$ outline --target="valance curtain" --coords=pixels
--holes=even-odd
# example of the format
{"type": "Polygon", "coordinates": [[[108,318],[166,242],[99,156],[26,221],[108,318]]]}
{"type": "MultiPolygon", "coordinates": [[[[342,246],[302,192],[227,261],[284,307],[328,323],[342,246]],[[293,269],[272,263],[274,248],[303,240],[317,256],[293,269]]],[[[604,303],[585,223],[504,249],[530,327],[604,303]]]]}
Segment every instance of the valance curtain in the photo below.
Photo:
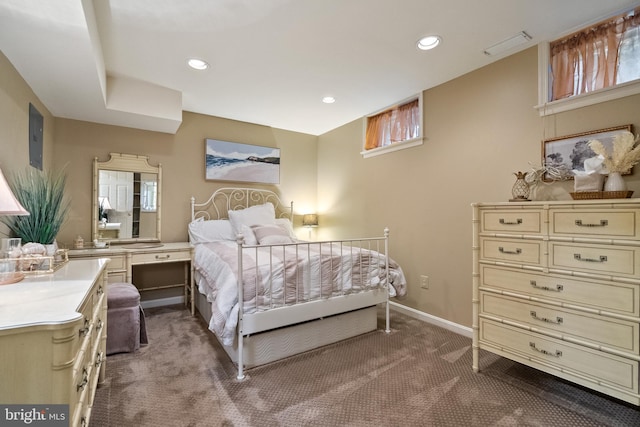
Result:
{"type": "Polygon", "coordinates": [[[398,142],[409,140],[419,136],[420,117],[419,100],[417,99],[393,109],[387,110],[377,115],[368,118],[365,141],[365,150],[386,146],[398,142]]]}
{"type": "Polygon", "coordinates": [[[551,101],[568,97],[616,85],[618,83],[619,59],[621,43],[625,36],[638,35],[637,30],[640,25],[640,8],[636,8],[633,12],[622,15],[551,43],[550,48],[551,54],[550,63],[551,67],[552,87],[551,101]]]}

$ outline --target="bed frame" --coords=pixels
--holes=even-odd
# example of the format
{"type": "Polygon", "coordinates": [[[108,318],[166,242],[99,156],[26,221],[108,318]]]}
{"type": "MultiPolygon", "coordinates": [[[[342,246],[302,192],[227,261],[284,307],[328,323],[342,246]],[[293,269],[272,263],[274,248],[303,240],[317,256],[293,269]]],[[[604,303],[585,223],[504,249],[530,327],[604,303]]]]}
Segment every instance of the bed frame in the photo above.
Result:
{"type": "MultiPolygon", "coordinates": [[[[338,295],[250,313],[239,312],[237,335],[233,345],[223,347],[238,369],[237,380],[245,379],[244,369],[261,365],[365,333],[377,329],[377,305],[385,303],[386,320],[385,332],[390,333],[389,310],[389,293],[387,286],[367,288],[360,291],[349,291],[338,295]]],[[[284,205],[277,194],[269,190],[245,188],[222,188],[215,191],[204,203],[196,203],[195,198],[191,197],[191,218],[227,219],[229,210],[237,210],[270,202],[274,205],[276,217],[293,219],[293,202],[288,206],[284,205]]],[[[330,241],[346,248],[358,248],[374,250],[383,254],[386,267],[387,285],[389,282],[388,229],[384,229],[384,237],[341,240],[330,241]]],[[[197,292],[195,307],[207,323],[211,317],[211,308],[204,295],[197,292]]],[[[242,273],[242,252],[257,247],[244,245],[242,237],[238,235],[238,270],[242,273]]],[[[310,246],[329,241],[291,244],[303,251],[310,246]]],[[[243,286],[238,286],[238,301],[243,301],[243,286]]],[[[238,274],[239,282],[242,283],[242,275],[238,274]]]]}

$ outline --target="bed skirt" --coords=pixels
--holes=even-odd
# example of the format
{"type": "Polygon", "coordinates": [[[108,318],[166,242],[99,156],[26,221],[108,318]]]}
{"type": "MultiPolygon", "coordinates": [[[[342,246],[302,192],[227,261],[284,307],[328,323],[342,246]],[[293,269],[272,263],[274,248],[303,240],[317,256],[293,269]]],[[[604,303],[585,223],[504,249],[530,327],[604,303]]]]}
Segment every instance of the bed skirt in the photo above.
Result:
{"type": "MultiPolygon", "coordinates": [[[[249,368],[262,365],[349,338],[369,332],[377,329],[377,306],[372,306],[312,321],[259,333],[245,337],[243,351],[244,367],[249,368]]],[[[196,293],[196,309],[208,325],[211,315],[211,307],[204,295],[196,293]]],[[[237,337],[232,347],[221,345],[229,356],[234,364],[238,363],[237,337]]]]}

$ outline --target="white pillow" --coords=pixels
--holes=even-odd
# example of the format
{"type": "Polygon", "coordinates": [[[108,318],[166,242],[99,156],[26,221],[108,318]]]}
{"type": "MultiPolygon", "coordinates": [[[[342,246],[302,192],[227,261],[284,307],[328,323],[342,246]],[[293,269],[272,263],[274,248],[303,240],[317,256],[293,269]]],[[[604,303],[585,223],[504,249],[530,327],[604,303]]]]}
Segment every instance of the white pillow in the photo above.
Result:
{"type": "Polygon", "coordinates": [[[292,240],[289,236],[287,231],[282,227],[278,225],[260,225],[251,227],[259,245],[266,245],[281,244],[292,243],[292,240]]]}
{"type": "Polygon", "coordinates": [[[264,203],[266,204],[252,206],[245,209],[234,211],[228,211],[229,219],[235,234],[243,232],[242,227],[244,225],[250,227],[254,225],[266,225],[275,224],[275,210],[273,204],[269,203],[264,203]]]}
{"type": "Polygon", "coordinates": [[[189,224],[188,229],[190,241],[192,243],[201,243],[224,240],[235,240],[235,236],[230,221],[226,220],[205,220],[202,218],[198,218],[190,223],[189,224]]]}
{"type": "Polygon", "coordinates": [[[244,240],[244,244],[247,245],[258,245],[258,241],[256,237],[252,228],[246,225],[242,225],[241,228],[240,232],[242,233],[244,240]]]}
{"type": "Polygon", "coordinates": [[[275,220],[275,224],[276,224],[283,228],[291,239],[293,241],[297,240],[297,237],[293,229],[293,228],[292,224],[290,220],[286,218],[278,218],[275,220]]]}

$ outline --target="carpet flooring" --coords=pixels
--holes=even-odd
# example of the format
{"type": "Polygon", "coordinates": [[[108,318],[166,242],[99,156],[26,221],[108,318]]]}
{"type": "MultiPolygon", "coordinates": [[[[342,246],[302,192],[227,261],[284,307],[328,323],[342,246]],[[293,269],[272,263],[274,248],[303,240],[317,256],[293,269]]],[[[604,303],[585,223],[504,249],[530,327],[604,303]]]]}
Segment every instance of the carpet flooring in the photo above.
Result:
{"type": "Polygon", "coordinates": [[[181,305],[151,309],[146,311],[149,344],[137,352],[112,355],[107,358],[105,383],[97,389],[90,427],[167,426],[534,426],[640,426],[640,410],[636,407],[483,351],[480,355],[481,373],[473,373],[471,366],[471,339],[392,311],[391,334],[383,333],[384,318],[379,319],[379,330],[248,371],[246,380],[237,381],[235,368],[201,319],[190,315],[181,305]]]}

